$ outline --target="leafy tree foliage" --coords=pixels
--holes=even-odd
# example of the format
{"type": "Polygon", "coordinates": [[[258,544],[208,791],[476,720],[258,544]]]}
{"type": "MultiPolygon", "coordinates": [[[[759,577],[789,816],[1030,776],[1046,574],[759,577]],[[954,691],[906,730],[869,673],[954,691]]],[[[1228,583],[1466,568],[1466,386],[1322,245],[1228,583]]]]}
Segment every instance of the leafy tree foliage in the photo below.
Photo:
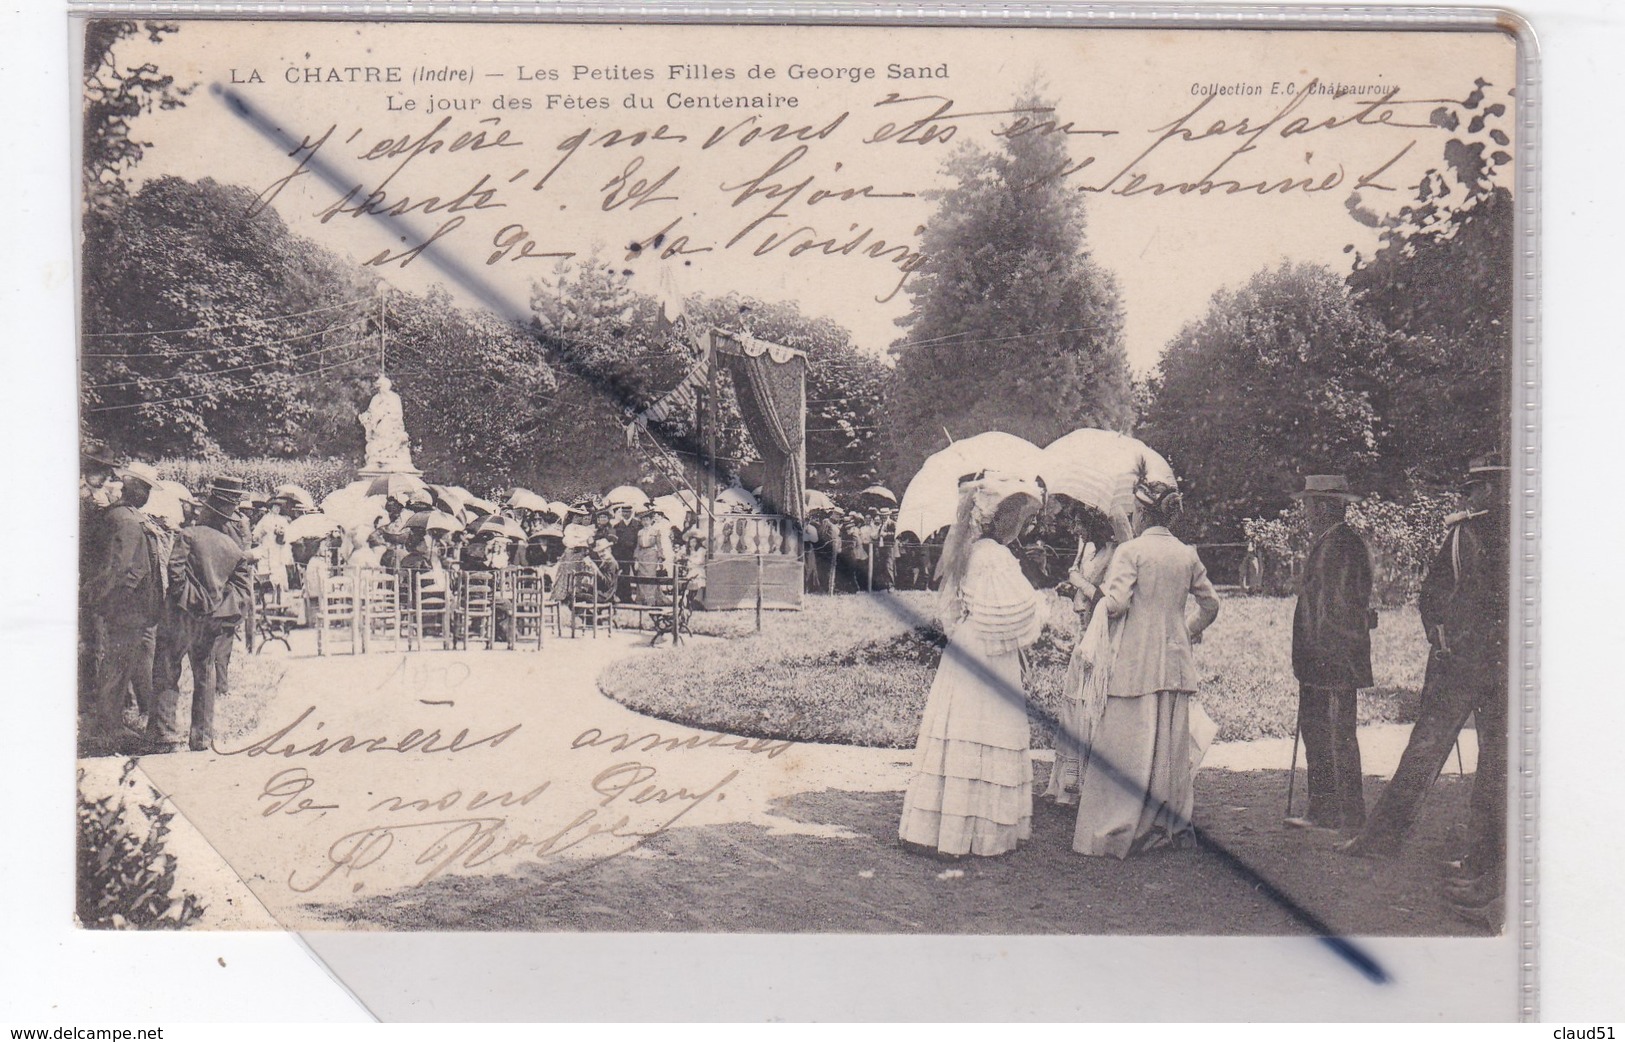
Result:
{"type": "MultiPolygon", "coordinates": [[[[1002,149],[991,153],[966,145],[947,162],[954,187],[932,193],[938,207],[921,237],[926,264],[906,285],[913,306],[901,322],[908,336],[892,346],[897,365],[887,433],[894,481],[904,484],[926,456],[946,444],[945,431],[955,439],[997,428],[1042,444],[1081,426],[1125,428],[1133,416],[1130,381],[1122,337],[1122,309],[1113,279],[1088,254],[1084,202],[1053,174],[1067,162],[1064,135],[1036,130],[1006,134],[1002,149]]],[[[1044,109],[1047,103],[1029,95],[1016,107],[1044,109]]]]}
{"type": "MultiPolygon", "coordinates": [[[[414,443],[414,463],[428,474],[487,491],[514,484],[538,483],[539,460],[535,451],[538,432],[549,424],[558,382],[536,334],[483,310],[461,310],[443,288],[437,287],[422,297],[394,291],[386,297],[386,368],[402,401],[404,420],[414,443]]],[[[359,432],[354,404],[348,408],[350,428],[359,432]]],[[[367,387],[353,401],[366,402],[372,389],[367,387]]]]}
{"type": "Polygon", "coordinates": [[[82,176],[85,203],[89,209],[100,210],[120,204],[127,193],[126,173],[140,160],[149,144],[131,136],[132,120],[154,108],[167,110],[182,106],[192,87],[176,86],[173,76],[164,74],[151,62],[134,65],[119,62],[114,53],[119,43],[145,34],[151,43],[161,43],[164,37],[180,30],[175,23],[105,19],[87,21],[83,57],[84,93],[83,97],[82,176]]]}
{"type": "Polygon", "coordinates": [[[1243,289],[1216,293],[1205,317],[1186,326],[1167,348],[1152,386],[1152,401],[1139,434],[1170,460],[1208,537],[1239,535],[1241,519],[1284,508],[1306,472],[1341,472],[1363,481],[1376,468],[1384,426],[1374,398],[1386,379],[1398,339],[1356,306],[1342,278],[1325,267],[1289,263],[1276,270],[1257,273],[1243,289]]]}
{"type": "Polygon", "coordinates": [[[1496,173],[1510,162],[1506,104],[1485,102],[1487,83],[1480,79],[1461,107],[1472,114],[1464,127],[1454,109],[1441,107],[1432,114],[1433,123],[1456,134],[1445,147],[1443,168],[1430,169],[1417,186],[1415,202],[1381,219],[1352,199],[1351,214],[1382,229],[1380,248],[1370,257],[1358,257],[1348,282],[1361,308],[1404,337],[1395,367],[1377,400],[1389,423],[1382,447],[1384,483],[1455,481],[1472,455],[1506,450],[1513,326],[1514,202],[1509,188],[1497,182],[1496,173]]]}
{"type": "Polygon", "coordinates": [[[239,187],[167,177],[147,183],[121,206],[87,214],[83,240],[82,415],[87,431],[110,445],[148,456],[225,454],[278,455],[295,452],[311,411],[303,379],[341,367],[363,352],[368,333],[365,311],[348,303],[365,295],[352,270],[309,241],[292,235],[273,211],[245,217],[254,193],[239,187]]]}

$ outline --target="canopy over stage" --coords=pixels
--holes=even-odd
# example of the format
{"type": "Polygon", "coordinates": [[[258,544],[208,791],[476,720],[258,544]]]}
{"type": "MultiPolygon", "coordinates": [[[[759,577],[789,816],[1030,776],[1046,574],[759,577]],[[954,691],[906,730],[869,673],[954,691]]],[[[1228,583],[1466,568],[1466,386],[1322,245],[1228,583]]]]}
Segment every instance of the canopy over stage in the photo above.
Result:
{"type": "MultiPolygon", "coordinates": [[[[733,383],[742,421],[764,464],[760,498],[763,517],[746,524],[710,513],[708,537],[709,555],[705,601],[706,608],[770,607],[799,609],[803,601],[803,567],[800,523],[804,515],[806,470],[805,430],[807,357],[803,351],[712,328],[707,338],[708,402],[716,403],[720,372],[725,370],[733,383]]],[[[705,409],[707,503],[715,503],[718,487],[716,409],[705,409]]]]}

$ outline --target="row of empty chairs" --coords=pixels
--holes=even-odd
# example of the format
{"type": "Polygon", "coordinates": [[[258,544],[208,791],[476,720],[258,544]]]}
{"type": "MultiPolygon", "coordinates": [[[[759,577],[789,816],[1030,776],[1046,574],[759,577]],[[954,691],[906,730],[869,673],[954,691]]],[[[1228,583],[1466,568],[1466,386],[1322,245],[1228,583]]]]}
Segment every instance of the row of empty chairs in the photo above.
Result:
{"type": "Polygon", "coordinates": [[[591,574],[575,574],[564,596],[553,598],[550,577],[540,569],[515,567],[496,571],[434,572],[367,568],[329,573],[316,600],[315,623],[318,656],[344,649],[354,654],[376,649],[421,650],[436,641],[444,649],[479,646],[491,649],[501,643],[512,649],[529,646],[541,649],[547,628],[562,637],[567,619],[572,638],[580,631],[596,637],[600,629],[612,632],[618,627],[614,601],[601,595],[591,574]]]}

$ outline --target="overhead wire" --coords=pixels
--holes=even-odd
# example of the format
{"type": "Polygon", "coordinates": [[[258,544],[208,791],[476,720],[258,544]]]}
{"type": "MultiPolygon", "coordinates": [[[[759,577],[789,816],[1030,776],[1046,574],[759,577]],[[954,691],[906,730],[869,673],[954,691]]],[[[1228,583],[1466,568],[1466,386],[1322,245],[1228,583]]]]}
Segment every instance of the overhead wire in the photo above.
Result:
{"type": "Polygon", "coordinates": [[[154,352],[84,352],[81,357],[90,358],[119,359],[160,358],[195,355],[238,350],[250,350],[277,346],[339,330],[347,329],[369,320],[370,316],[361,315],[321,329],[280,339],[246,344],[217,345],[213,347],[154,352]]]}
{"type": "Polygon", "coordinates": [[[184,372],[165,376],[143,377],[132,380],[96,385],[87,385],[86,390],[105,390],[205,376],[210,377],[286,365],[322,354],[367,342],[366,338],[359,338],[340,344],[327,346],[285,359],[274,359],[204,372],[184,372]]]}
{"type": "Polygon", "coordinates": [[[82,338],[102,338],[189,334],[265,323],[309,316],[369,302],[368,298],[358,298],[354,300],[298,312],[208,325],[160,330],[135,330],[83,333],[82,338]]]}

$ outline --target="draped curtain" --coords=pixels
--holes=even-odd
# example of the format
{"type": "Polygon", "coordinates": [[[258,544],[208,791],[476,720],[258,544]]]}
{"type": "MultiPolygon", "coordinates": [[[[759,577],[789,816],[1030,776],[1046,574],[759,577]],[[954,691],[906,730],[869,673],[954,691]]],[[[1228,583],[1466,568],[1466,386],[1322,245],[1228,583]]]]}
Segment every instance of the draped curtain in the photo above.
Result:
{"type": "Polygon", "coordinates": [[[764,476],[761,498],[764,512],[800,519],[804,512],[806,459],[805,454],[805,392],[806,356],[801,352],[749,338],[714,332],[713,347],[734,384],[740,412],[750,438],[763,456],[764,476]]]}

